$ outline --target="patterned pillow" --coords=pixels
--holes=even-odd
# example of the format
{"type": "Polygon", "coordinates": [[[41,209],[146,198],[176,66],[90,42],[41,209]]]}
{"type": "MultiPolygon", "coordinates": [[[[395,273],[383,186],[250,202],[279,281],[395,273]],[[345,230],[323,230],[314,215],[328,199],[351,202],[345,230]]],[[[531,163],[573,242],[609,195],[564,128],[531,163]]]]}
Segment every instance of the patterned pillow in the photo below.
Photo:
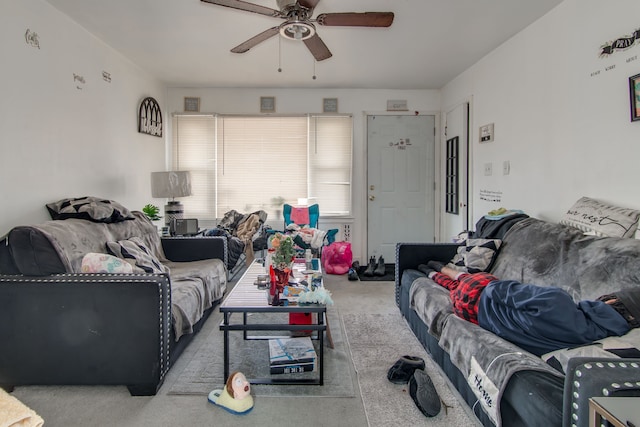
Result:
{"type": "Polygon", "coordinates": [[[88,253],[82,258],[81,271],[84,273],[133,273],[133,266],[117,257],[111,255],[100,253],[88,253]]]}
{"type": "Polygon", "coordinates": [[[502,241],[498,239],[467,239],[465,245],[459,247],[457,253],[451,261],[456,270],[470,273],[474,273],[489,270],[499,250],[502,241]]]}
{"type": "Polygon", "coordinates": [[[106,247],[108,252],[113,255],[124,260],[134,266],[134,272],[159,273],[169,273],[169,269],[158,260],[150,250],[146,247],[141,239],[137,237],[133,237],[127,240],[123,240],[116,242],[107,242],[106,247]]]}
{"type": "Polygon", "coordinates": [[[598,236],[621,237],[633,237],[638,227],[638,222],[640,215],[640,211],[608,205],[599,201],[586,197],[582,197],[565,213],[564,217],[560,220],[560,224],[572,226],[586,232],[592,232],[598,236]]]}
{"type": "Polygon", "coordinates": [[[70,218],[86,219],[94,222],[111,223],[120,222],[126,220],[135,219],[130,211],[120,204],[114,201],[89,196],[80,198],[68,199],[64,199],[46,205],[52,219],[57,220],[62,220],[70,218]]]}

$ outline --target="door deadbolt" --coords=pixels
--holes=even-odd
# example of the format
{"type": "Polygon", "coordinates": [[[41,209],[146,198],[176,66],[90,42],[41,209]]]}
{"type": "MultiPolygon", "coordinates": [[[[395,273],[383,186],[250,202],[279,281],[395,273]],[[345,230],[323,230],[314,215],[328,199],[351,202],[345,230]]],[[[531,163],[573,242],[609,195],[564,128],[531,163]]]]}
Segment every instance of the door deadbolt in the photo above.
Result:
{"type": "Polygon", "coordinates": [[[374,195],[370,195],[369,198],[370,201],[374,201],[375,200],[375,196],[374,195]]]}

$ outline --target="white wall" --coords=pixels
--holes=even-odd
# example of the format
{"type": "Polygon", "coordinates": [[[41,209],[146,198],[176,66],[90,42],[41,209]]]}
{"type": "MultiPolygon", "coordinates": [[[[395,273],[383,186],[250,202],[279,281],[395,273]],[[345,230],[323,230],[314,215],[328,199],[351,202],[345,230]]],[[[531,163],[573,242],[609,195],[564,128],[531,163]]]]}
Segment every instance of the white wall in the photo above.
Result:
{"type": "MultiPolygon", "coordinates": [[[[411,112],[419,111],[422,115],[439,112],[440,100],[440,92],[427,90],[400,91],[396,90],[324,89],[269,89],[169,88],[167,96],[167,110],[171,112],[183,112],[184,96],[201,97],[201,112],[236,114],[259,114],[259,100],[261,96],[274,96],[276,100],[276,113],[322,113],[322,98],[338,98],[339,113],[348,113],[353,115],[354,125],[353,155],[354,159],[353,180],[353,216],[351,228],[351,240],[354,259],[366,260],[368,256],[365,243],[367,206],[366,172],[366,113],[386,113],[387,100],[405,99],[411,112]]],[[[255,171],[257,181],[263,171],[255,171]]],[[[326,224],[332,227],[337,224],[332,221],[326,224]]]]}
{"type": "Polygon", "coordinates": [[[164,139],[137,133],[137,118],[139,102],[147,96],[153,96],[163,106],[165,93],[163,85],[42,0],[1,0],[0,5],[0,94],[0,199],[4,207],[0,216],[0,236],[16,225],[38,223],[49,219],[44,204],[64,198],[91,195],[114,199],[137,211],[151,201],[149,175],[151,170],[165,170],[164,139]],[[26,44],[25,35],[27,28],[38,34],[40,49],[26,44]],[[103,70],[111,74],[111,83],[102,79],[103,70]],[[86,83],[74,80],[74,74],[81,76],[86,83]]]}
{"type": "Polygon", "coordinates": [[[468,97],[472,97],[473,213],[474,223],[489,210],[501,207],[524,210],[529,215],[548,220],[558,220],[580,196],[588,196],[626,207],[640,209],[640,199],[637,188],[640,181],[640,122],[630,123],[628,77],[640,73],[640,42],[631,48],[604,58],[599,58],[600,47],[608,42],[632,33],[640,27],[640,2],[633,0],[606,2],[598,0],[566,0],[555,9],[478,62],[442,89],[442,108],[445,112],[468,97]],[[479,126],[495,122],[495,143],[478,144],[479,126]],[[481,191],[497,192],[501,199],[498,203],[481,199],[481,191]],[[503,161],[510,161],[511,171],[507,177],[502,174],[503,161]],[[492,162],[493,176],[484,176],[484,166],[492,162]]]}

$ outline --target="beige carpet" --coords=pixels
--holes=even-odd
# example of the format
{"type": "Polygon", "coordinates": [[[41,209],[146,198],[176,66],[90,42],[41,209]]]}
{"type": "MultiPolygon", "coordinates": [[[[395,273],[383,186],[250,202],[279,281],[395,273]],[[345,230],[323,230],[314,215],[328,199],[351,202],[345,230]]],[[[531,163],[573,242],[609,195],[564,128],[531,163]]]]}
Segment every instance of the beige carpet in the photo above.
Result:
{"type": "MultiPolygon", "coordinates": [[[[343,330],[337,308],[330,306],[327,310],[327,317],[335,348],[329,348],[327,339],[325,337],[324,385],[252,385],[252,393],[257,396],[284,396],[299,397],[304,396],[325,397],[355,397],[355,387],[350,368],[350,355],[345,342],[343,330]]],[[[223,384],[223,334],[216,326],[202,343],[169,391],[169,395],[207,395],[212,390],[221,388],[223,384]]],[[[230,373],[238,369],[250,378],[269,377],[269,353],[267,340],[258,340],[246,341],[242,339],[242,332],[230,332],[230,373]]],[[[297,378],[317,378],[316,372],[289,374],[297,378]]],[[[219,324],[222,319],[221,312],[214,312],[210,321],[219,324]]],[[[278,321],[284,323],[288,322],[288,314],[269,314],[269,316],[286,316],[278,321]]],[[[267,320],[264,315],[260,315],[260,320],[267,320]]],[[[287,375],[276,375],[281,378],[287,375]]],[[[249,322],[257,323],[257,319],[249,322]]]]}
{"type": "Polygon", "coordinates": [[[410,330],[400,313],[397,312],[382,314],[344,314],[343,319],[346,334],[357,376],[368,422],[370,427],[400,425],[457,426],[479,426],[478,422],[459,401],[457,392],[452,392],[450,384],[410,330]],[[389,382],[386,377],[388,369],[403,355],[420,356],[426,361],[426,371],[430,376],[441,398],[449,407],[445,409],[443,404],[440,414],[432,418],[425,417],[417,408],[409,394],[408,385],[399,385],[389,382]]]}

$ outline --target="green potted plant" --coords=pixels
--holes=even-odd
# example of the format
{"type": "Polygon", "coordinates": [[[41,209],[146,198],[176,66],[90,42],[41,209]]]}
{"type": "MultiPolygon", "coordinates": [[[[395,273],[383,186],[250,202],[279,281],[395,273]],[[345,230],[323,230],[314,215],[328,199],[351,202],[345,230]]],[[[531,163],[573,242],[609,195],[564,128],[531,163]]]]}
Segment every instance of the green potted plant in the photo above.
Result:
{"type": "Polygon", "coordinates": [[[159,207],[156,206],[152,204],[148,204],[144,206],[142,210],[145,215],[152,221],[157,221],[161,219],[163,217],[159,216],[160,211],[159,207]]]}

